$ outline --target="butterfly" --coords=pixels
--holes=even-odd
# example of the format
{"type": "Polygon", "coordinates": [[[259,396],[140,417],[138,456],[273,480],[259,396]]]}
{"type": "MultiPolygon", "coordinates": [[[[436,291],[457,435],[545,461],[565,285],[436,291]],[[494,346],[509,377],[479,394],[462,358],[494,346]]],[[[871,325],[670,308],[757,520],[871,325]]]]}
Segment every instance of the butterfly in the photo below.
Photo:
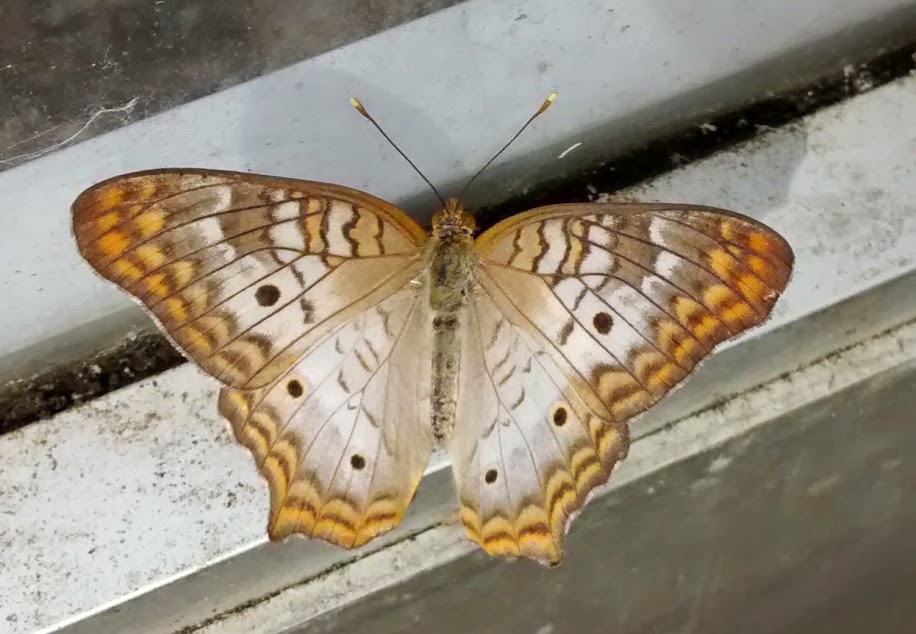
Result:
{"type": "MultiPolygon", "coordinates": [[[[569,522],[629,451],[628,421],[669,393],[721,342],[763,322],[788,282],[793,264],[792,249],[778,233],[756,220],[722,209],[684,204],[594,203],[548,205],[502,220],[475,238],[475,220],[456,197],[443,201],[428,233],[397,207],[362,191],[332,184],[217,170],[163,169],[117,176],[87,189],[73,202],[73,231],[80,252],[96,271],[141,302],[173,342],[190,359],[221,384],[218,407],[268,483],[270,495],[269,538],[276,540],[298,533],[348,548],[359,546],[398,525],[412,499],[435,445],[450,453],[462,521],[468,537],[490,554],[558,563],[569,522]]],[[[526,126],[553,101],[553,93],[526,126]]],[[[359,111],[378,127],[358,101],[359,111]]]]}

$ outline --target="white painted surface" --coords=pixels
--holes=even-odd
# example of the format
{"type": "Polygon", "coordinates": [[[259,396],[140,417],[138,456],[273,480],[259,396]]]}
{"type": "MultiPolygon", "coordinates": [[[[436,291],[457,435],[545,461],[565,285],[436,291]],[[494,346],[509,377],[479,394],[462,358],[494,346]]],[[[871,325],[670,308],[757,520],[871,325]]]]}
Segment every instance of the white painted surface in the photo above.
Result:
{"type": "MultiPolygon", "coordinates": [[[[222,555],[262,542],[267,508],[266,486],[261,482],[245,450],[236,446],[224,424],[215,419],[215,385],[187,365],[0,438],[0,571],[0,631],[19,634],[50,625],[198,567],[222,555]]],[[[916,260],[916,76],[911,76],[673,173],[629,192],[646,198],[677,198],[721,204],[755,214],[786,235],[796,250],[796,274],[770,325],[783,324],[833,304],[837,297],[855,294],[893,277],[913,273],[916,260]]]]}
{"type": "Polygon", "coordinates": [[[677,0],[553,1],[473,0],[45,157],[0,174],[0,292],[9,300],[0,313],[0,375],[22,374],[65,358],[68,347],[88,338],[88,323],[103,331],[128,319],[120,311],[137,311],[128,299],[93,275],[77,255],[69,231],[69,204],[84,187],[117,173],[164,166],[193,166],[245,170],[336,182],[365,189],[395,202],[413,200],[410,208],[429,211],[432,201],[419,180],[347,103],[347,96],[357,94],[434,182],[448,184],[477,169],[551,89],[561,91],[556,107],[516,144],[502,163],[517,165],[512,172],[494,168],[489,176],[503,188],[520,188],[547,173],[555,175],[600,152],[643,141],[667,127],[751,99],[794,80],[807,69],[844,54],[844,47],[810,45],[912,6],[911,0],[716,0],[688,4],[677,0]],[[782,72],[746,78],[740,75],[790,51],[804,51],[786,61],[782,72]],[[579,141],[584,144],[560,160],[556,156],[579,141]]]}
{"type": "Polygon", "coordinates": [[[624,199],[700,202],[745,213],[772,225],[787,239],[796,254],[795,273],[772,318],[760,330],[771,329],[901,275],[912,273],[916,267],[916,74],[790,125],[736,148],[720,152],[698,165],[679,169],[619,194],[624,199]]]}

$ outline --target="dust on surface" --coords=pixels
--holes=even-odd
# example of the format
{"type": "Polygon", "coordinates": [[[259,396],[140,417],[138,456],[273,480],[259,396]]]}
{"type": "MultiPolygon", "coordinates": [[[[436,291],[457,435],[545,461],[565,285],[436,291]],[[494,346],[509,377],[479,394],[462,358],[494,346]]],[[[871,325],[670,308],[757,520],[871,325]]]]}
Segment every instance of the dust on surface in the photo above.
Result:
{"type": "Polygon", "coordinates": [[[120,344],[104,350],[87,360],[62,365],[29,378],[12,381],[0,387],[0,434],[6,433],[34,421],[47,418],[72,406],[95,398],[179,365],[184,359],[159,332],[149,331],[127,338],[120,344]]]}

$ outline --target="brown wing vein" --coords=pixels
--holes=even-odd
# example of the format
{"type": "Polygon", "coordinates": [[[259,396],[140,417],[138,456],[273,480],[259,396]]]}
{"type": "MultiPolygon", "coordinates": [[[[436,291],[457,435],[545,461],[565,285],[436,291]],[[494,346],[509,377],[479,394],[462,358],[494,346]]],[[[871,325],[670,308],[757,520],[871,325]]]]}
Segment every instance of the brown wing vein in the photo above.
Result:
{"type": "MultiPolygon", "coordinates": [[[[133,203],[141,207],[133,213],[123,216],[125,221],[131,220],[143,214],[153,207],[178,196],[215,187],[225,186],[233,181],[224,181],[206,185],[179,190],[171,194],[156,199],[144,200],[143,197],[135,199],[133,203]]],[[[89,237],[90,240],[96,240],[111,230],[102,230],[93,236],[89,237]]],[[[126,204],[130,204],[130,201],[124,201],[112,207],[113,209],[126,204]]],[[[93,187],[86,191],[92,191],[96,188],[93,187]]],[[[219,214],[210,214],[208,217],[214,216],[219,214]]],[[[100,183],[94,187],[98,187],[100,183]]]]}
{"type": "MultiPolygon", "coordinates": [[[[665,215],[664,218],[669,221],[687,228],[692,232],[700,234],[714,242],[720,246],[731,245],[739,248],[743,251],[747,251],[746,246],[729,240],[723,237],[719,238],[709,234],[698,227],[688,222],[665,215]]],[[[776,263],[787,269],[792,269],[792,263],[783,260],[779,258],[777,253],[773,251],[754,251],[754,254],[768,260],[772,263],[776,263]]],[[[751,273],[754,274],[739,258],[734,258],[751,273]]]]}
{"type": "MultiPolygon", "coordinates": [[[[520,337],[517,332],[513,333],[515,342],[522,345],[528,352],[529,358],[534,359],[544,374],[556,388],[559,394],[563,394],[564,390],[559,386],[540,360],[524,339],[520,337]]],[[[546,483],[537,465],[537,462],[530,444],[524,431],[513,414],[509,411],[509,415],[522,437],[525,443],[533,466],[539,480],[543,487],[546,483]]],[[[553,428],[545,415],[542,419],[546,424],[556,445],[557,451],[561,461],[571,471],[571,467],[553,428]]],[[[591,436],[588,431],[583,429],[585,435],[591,443],[591,436]]],[[[497,398],[506,410],[505,404],[503,404],[497,392],[497,398]]],[[[547,411],[546,408],[541,407],[542,411],[547,411]]],[[[587,404],[584,406],[591,411],[587,404]]],[[[533,394],[532,397],[537,400],[533,394]]]]}
{"type": "MultiPolygon", "coordinates": [[[[269,445],[265,454],[264,459],[255,462],[259,469],[262,467],[267,456],[272,451],[276,444],[288,427],[290,422],[309,401],[321,386],[339,371],[341,366],[337,364],[331,373],[320,382],[293,411],[287,420],[283,421],[282,427],[278,426],[274,441],[269,445]]],[[[260,407],[270,392],[270,388],[263,388],[249,407],[249,414],[246,418],[246,422],[250,419],[250,415],[260,407]]],[[[337,334],[347,326],[349,322],[340,326],[315,346],[320,345],[337,334]]],[[[352,349],[351,347],[342,357],[341,364],[352,349]]]]}
{"type": "MultiPolygon", "coordinates": [[[[568,474],[575,480],[572,463],[569,455],[565,452],[553,426],[546,414],[543,419],[553,438],[562,463],[568,474]]],[[[561,395],[566,391],[560,386],[525,340],[516,333],[516,338],[528,351],[530,356],[561,395]]],[[[603,468],[603,460],[599,446],[588,429],[585,421],[576,416],[577,421],[582,431],[582,436],[586,438],[603,468]]],[[[611,424],[591,408],[585,400],[581,398],[574,389],[572,392],[583,407],[604,424],[611,424]]],[[[539,402],[540,409],[545,412],[549,410],[539,402]]],[[[577,500],[582,500],[581,496],[576,492],[577,500]]]]}
{"type": "MultiPolygon", "coordinates": [[[[160,240],[172,233],[181,230],[185,230],[192,225],[210,219],[227,214],[267,208],[287,202],[294,202],[291,200],[241,207],[196,217],[190,220],[166,227],[161,231],[146,238],[134,243],[123,253],[110,258],[105,264],[109,264],[120,257],[156,240],[160,240]]],[[[325,212],[314,212],[310,214],[304,214],[297,217],[271,221],[244,231],[230,235],[225,235],[223,240],[211,243],[202,248],[187,255],[192,255],[200,251],[226,242],[231,239],[242,237],[251,233],[271,228],[281,224],[299,222],[310,216],[325,212]]],[[[172,241],[171,246],[179,246],[193,239],[193,235],[185,239],[172,241]]],[[[97,240],[107,233],[116,230],[116,227],[99,235],[93,242],[97,240]]],[[[180,214],[182,210],[170,213],[170,215],[180,214]]]]}
{"type": "MultiPolygon", "coordinates": [[[[620,359],[612,352],[600,342],[582,322],[577,316],[575,312],[569,311],[570,318],[574,320],[596,344],[607,352],[609,356],[617,362],[634,380],[638,384],[646,391],[649,392],[648,386],[641,381],[630,369],[625,362],[620,359]]],[[[554,290],[548,285],[546,285],[551,293],[557,300],[560,304],[565,306],[554,290]]],[[[612,309],[615,314],[620,316],[617,310],[612,309]]],[[[599,297],[598,297],[605,305],[609,305],[599,297]]],[[[640,330],[634,328],[639,334],[640,330]]],[[[640,332],[640,337],[644,337],[640,332]]]]}
{"type": "MultiPolygon", "coordinates": [[[[409,312],[399,335],[385,356],[385,361],[377,367],[367,378],[361,391],[360,406],[357,410],[357,414],[354,420],[354,426],[361,410],[362,398],[369,383],[376,376],[378,372],[387,362],[394,350],[401,335],[405,330],[410,317],[415,309],[418,303],[416,298],[409,312]]],[[[326,418],[318,432],[314,437],[309,445],[308,449],[302,452],[299,457],[299,461],[297,464],[297,470],[301,467],[301,463],[304,458],[309,452],[312,446],[317,439],[325,425],[329,422],[340,409],[346,406],[349,399],[345,399],[343,403],[337,408],[326,418]]],[[[361,331],[361,336],[365,331],[365,322],[361,331]]],[[[310,483],[314,479],[310,477],[310,483]]]]}
{"type": "MultiPolygon", "coordinates": [[[[384,435],[384,429],[380,430],[375,453],[375,458],[372,462],[372,472],[367,489],[366,504],[367,510],[372,498],[372,493],[374,489],[376,476],[378,472],[378,456],[381,448],[384,435]]],[[[382,426],[387,419],[392,372],[389,366],[386,381],[385,398],[382,413],[382,426]]],[[[359,523],[356,527],[355,534],[358,536],[365,523],[367,517],[365,513],[360,513],[360,519],[359,523]]],[[[400,337],[399,332],[386,360],[390,357],[394,350],[400,337]]],[[[411,309],[402,332],[406,329],[409,318],[412,314],[415,306],[411,309]]],[[[350,484],[349,482],[345,493],[345,497],[349,494],[350,484]]],[[[417,420],[420,419],[418,410],[417,420]]]]}
{"type": "MultiPolygon", "coordinates": [[[[502,400],[493,376],[490,372],[484,356],[484,365],[487,370],[487,375],[491,382],[497,402],[502,410],[504,410],[519,431],[522,437],[525,442],[537,473],[537,466],[534,461],[533,453],[525,435],[515,416],[502,400]]],[[[477,328],[478,340],[478,344],[482,346],[484,341],[480,338],[481,332],[480,324],[478,320],[477,328]]],[[[497,419],[496,424],[498,428],[501,425],[497,419]]],[[[540,480],[540,474],[538,476],[540,480]]]]}
{"type": "MultiPolygon", "coordinates": [[[[353,420],[347,441],[343,446],[345,451],[351,440],[360,419],[360,415],[363,414],[362,406],[366,391],[369,385],[383,367],[387,367],[386,382],[390,384],[390,367],[388,364],[390,358],[396,349],[401,336],[406,330],[415,309],[418,303],[418,296],[405,317],[404,323],[400,331],[390,347],[382,362],[378,364],[366,380],[360,393],[360,397],[356,415],[353,420]]],[[[321,508],[316,515],[316,519],[311,532],[314,533],[314,527],[317,526],[327,502],[326,498],[328,493],[345,458],[345,452],[342,452],[334,471],[332,475],[328,480],[326,493],[322,496],[322,504],[321,508]]],[[[349,491],[352,480],[352,475],[350,480],[341,499],[346,499],[346,495],[349,491]]],[[[386,405],[383,411],[383,416],[387,409],[388,392],[386,390],[386,405]]],[[[365,325],[362,330],[361,337],[364,337],[365,325]]],[[[302,454],[301,461],[308,452],[302,454]]],[[[381,441],[382,432],[380,432],[379,436],[381,441]]],[[[371,484],[369,490],[371,493],[371,484]]]]}
{"type": "MultiPolygon", "coordinates": [[[[252,228],[230,236],[224,235],[224,239],[211,243],[206,244],[199,248],[182,255],[180,259],[189,259],[207,250],[227,243],[231,240],[245,237],[258,232],[269,229],[287,222],[295,222],[295,218],[280,221],[276,221],[252,228]]],[[[136,243],[122,253],[109,259],[99,265],[108,267],[116,260],[124,257],[128,254],[134,252],[141,247],[173,230],[170,228],[143,241],[136,243]]],[[[194,239],[194,235],[183,239],[172,241],[168,246],[170,251],[175,251],[175,247],[179,246],[194,239]]],[[[174,263],[174,258],[146,272],[143,277],[147,277],[158,272],[163,268],[174,263]]],[[[229,261],[227,265],[231,264],[255,251],[253,250],[229,261]]],[[[109,278],[116,283],[120,284],[125,275],[109,278]]],[[[280,247],[273,247],[266,250],[284,250],[280,247]]],[[[196,278],[189,283],[197,282],[202,277],[196,278]]],[[[317,252],[313,255],[321,255],[321,252],[317,252]]],[[[286,250],[297,251],[292,249],[286,250]]]]}
{"type": "MultiPolygon", "coordinates": [[[[226,302],[232,299],[268,278],[300,261],[304,257],[317,255],[290,249],[260,248],[247,253],[243,257],[266,251],[290,251],[297,254],[296,258],[285,263],[276,269],[253,281],[236,292],[226,297],[219,303],[212,306],[194,319],[205,316],[226,302]]],[[[237,258],[218,267],[190,281],[180,288],[176,289],[155,302],[148,305],[151,309],[165,301],[183,292],[186,288],[224,271],[224,269],[236,263],[241,258],[237,258]]],[[[193,304],[196,299],[208,293],[206,289],[202,292],[188,298],[189,302],[193,304]]],[[[211,288],[222,289],[231,279],[219,282],[211,288]]],[[[322,280],[335,269],[331,269],[315,282],[322,280]]],[[[153,269],[146,277],[155,273],[153,269]]]]}
{"type": "MultiPolygon", "coordinates": [[[[583,224],[595,226],[616,234],[624,236],[641,243],[671,254],[692,265],[704,271],[715,279],[719,279],[727,285],[729,289],[739,297],[743,296],[742,291],[729,280],[720,276],[703,264],[696,261],[687,255],[676,251],[663,245],[644,239],[621,230],[611,228],[594,221],[582,219],[583,224]]],[[[769,286],[766,282],[732,255],[733,259],[741,264],[749,274],[753,276],[765,286],[769,286]]],[[[616,251],[611,251],[592,242],[586,241],[616,256],[632,261],[621,253],[616,251]]],[[[698,230],[694,227],[690,227],[690,229],[716,242],[714,238],[698,230]]],[[[759,320],[765,316],[760,314],[751,302],[747,303],[757,315],[759,320]]],[[[753,293],[762,304],[766,306],[766,300],[753,293]]],[[[645,270],[649,270],[635,262],[632,262],[645,270]]],[[[665,220],[669,220],[667,216],[664,216],[665,220]]]]}
{"type": "MultiPolygon", "coordinates": [[[[678,318],[648,295],[624,279],[611,275],[610,277],[628,286],[637,292],[660,312],[668,317],[672,324],[676,325],[688,338],[696,340],[695,336],[679,322],[678,318]]],[[[559,277],[568,278],[580,279],[588,277],[608,277],[604,274],[596,273],[588,273],[580,275],[562,275],[559,277]]],[[[643,334],[643,338],[671,361],[678,365],[677,361],[650,341],[643,334]]],[[[605,301],[599,294],[595,293],[585,284],[583,290],[591,292],[610,308],[610,304],[605,301]]],[[[693,361],[695,366],[700,360],[696,358],[689,351],[685,350],[687,354],[693,361]]],[[[621,315],[621,319],[642,335],[641,331],[635,327],[621,315]]],[[[722,322],[715,314],[710,313],[716,320],[722,322]]],[[[663,278],[659,277],[662,281],[668,281],[663,278]]],[[[672,284],[674,288],[678,287],[672,284]]],[[[683,369],[690,371],[688,368],[683,369]]]]}
{"type": "MultiPolygon", "coordinates": [[[[631,328],[635,332],[651,347],[674,364],[689,372],[690,368],[685,368],[674,358],[655,344],[641,329],[637,327],[603,297],[587,286],[583,285],[585,291],[591,294],[631,328]]],[[[691,338],[695,338],[669,312],[661,307],[647,295],[627,281],[616,276],[593,273],[579,275],[563,276],[564,278],[569,277],[579,280],[586,277],[609,277],[618,281],[632,289],[667,316],[684,332],[691,338]]],[[[563,303],[553,288],[548,286],[551,292],[557,300],[563,303]]]]}
{"type": "MultiPolygon", "coordinates": [[[[291,422],[319,391],[322,386],[339,372],[342,366],[358,344],[358,337],[352,345],[341,358],[339,363],[333,367],[333,369],[306,397],[292,412],[278,429],[274,439],[264,457],[258,464],[259,469],[262,466],[267,457],[276,445],[288,428],[291,422]]],[[[250,412],[254,412],[267,396],[269,389],[264,389],[256,404],[250,408],[250,412]]],[[[350,323],[348,322],[331,332],[331,334],[316,345],[320,345],[336,335],[350,323]]],[[[365,322],[363,322],[360,328],[360,336],[365,332],[365,322]]],[[[330,419],[330,416],[322,425],[319,429],[319,433],[330,419]]],[[[305,455],[307,451],[301,455],[305,455]]]]}
{"type": "MultiPolygon", "coordinates": [[[[320,521],[328,502],[327,498],[341,465],[345,459],[346,449],[350,443],[362,413],[362,407],[366,389],[368,382],[375,374],[374,372],[369,378],[360,393],[359,402],[356,409],[356,413],[353,418],[347,438],[347,442],[343,443],[340,457],[331,476],[327,479],[325,491],[320,495],[321,505],[317,510],[314,523],[313,523],[309,533],[310,537],[314,535],[314,530],[320,521]]],[[[300,464],[307,454],[306,451],[299,460],[300,464]]],[[[316,484],[313,477],[310,477],[310,484],[316,484]]],[[[346,405],[349,399],[345,399],[341,406],[342,407],[346,405]]],[[[350,481],[348,479],[347,492],[349,489],[349,485],[352,480],[352,473],[350,481]]],[[[322,429],[333,416],[333,415],[322,425],[322,429]]],[[[315,440],[320,435],[320,431],[316,435],[315,440]]],[[[339,407],[334,413],[336,414],[340,409],[339,407]]],[[[346,499],[345,495],[342,499],[346,499]]]]}
{"type": "MultiPolygon", "coordinates": [[[[228,213],[269,207],[287,202],[296,202],[297,198],[268,204],[240,208],[199,217],[185,223],[175,225],[136,243],[122,253],[105,261],[100,261],[99,265],[107,268],[114,261],[136,251],[139,248],[156,240],[168,242],[168,250],[162,250],[166,254],[194,239],[193,235],[185,238],[169,241],[167,237],[163,240],[164,236],[194,223],[228,213]]],[[[327,211],[319,211],[281,220],[276,220],[230,235],[224,235],[222,240],[209,243],[182,255],[180,259],[189,259],[217,246],[289,223],[301,223],[308,217],[323,214],[327,215],[327,211]]],[[[246,252],[213,271],[214,272],[232,264],[247,256],[260,251],[289,251],[311,255],[321,255],[327,252],[327,248],[312,252],[276,246],[271,246],[246,252]]],[[[358,259],[372,259],[403,256],[405,254],[380,254],[364,256],[334,256],[345,260],[358,259]]],[[[144,273],[144,277],[149,277],[174,263],[173,258],[144,273]]],[[[126,274],[122,274],[108,278],[120,285],[126,274]]],[[[209,272],[188,281],[188,286],[206,277],[209,272]]],[[[95,242],[107,231],[97,237],[84,241],[84,243],[95,242]]]]}
{"type": "MultiPolygon", "coordinates": [[[[628,257],[599,244],[582,238],[577,239],[615,257],[620,257],[643,271],[667,284],[683,295],[690,298],[705,308],[715,320],[719,322],[726,331],[732,332],[732,330],[706,302],[704,298],[698,297],[693,293],[680,287],[672,281],[657,274],[651,269],[628,257]]],[[[603,275],[599,273],[572,275],[568,275],[561,273],[537,273],[492,260],[487,259],[487,266],[496,266],[513,271],[517,271],[542,278],[558,277],[579,279],[588,275],[603,275]]],[[[606,277],[619,280],[646,298],[646,294],[628,282],[612,275],[606,277]]],[[[665,309],[665,314],[672,318],[680,326],[680,322],[665,309]]],[[[717,279],[721,279],[717,274],[709,273],[717,279]]],[[[668,251],[674,255],[681,257],[677,252],[668,251]]],[[[738,292],[732,288],[732,292],[738,292]]]]}
{"type": "MultiPolygon", "coordinates": [[[[619,257],[629,262],[639,269],[671,286],[682,294],[692,299],[707,308],[720,323],[731,333],[731,330],[718,316],[714,310],[706,304],[704,298],[698,296],[693,292],[683,288],[672,281],[659,275],[653,270],[636,261],[622,253],[608,248],[588,240],[582,240],[615,257],[619,257]]],[[[723,279],[707,268],[685,257],[679,253],[648,241],[640,240],[626,234],[620,234],[667,252],[704,271],[715,279],[723,279]]],[[[727,281],[723,280],[732,292],[741,297],[741,293],[727,281]]],[[[592,223],[602,227],[603,225],[592,223]]],[[[755,312],[757,310],[750,306],[755,312]]]]}

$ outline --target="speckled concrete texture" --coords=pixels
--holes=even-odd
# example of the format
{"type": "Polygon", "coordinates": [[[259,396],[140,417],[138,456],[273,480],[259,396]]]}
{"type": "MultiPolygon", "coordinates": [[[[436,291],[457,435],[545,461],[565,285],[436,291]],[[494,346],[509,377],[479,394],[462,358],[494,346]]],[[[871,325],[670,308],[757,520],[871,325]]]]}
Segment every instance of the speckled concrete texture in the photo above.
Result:
{"type": "Polygon", "coordinates": [[[5,573],[0,576],[0,631],[28,632],[178,573],[194,568],[261,537],[268,504],[260,480],[244,450],[238,446],[215,411],[216,385],[186,366],[162,381],[151,379],[65,413],[56,418],[0,437],[0,556],[5,573]]]}

